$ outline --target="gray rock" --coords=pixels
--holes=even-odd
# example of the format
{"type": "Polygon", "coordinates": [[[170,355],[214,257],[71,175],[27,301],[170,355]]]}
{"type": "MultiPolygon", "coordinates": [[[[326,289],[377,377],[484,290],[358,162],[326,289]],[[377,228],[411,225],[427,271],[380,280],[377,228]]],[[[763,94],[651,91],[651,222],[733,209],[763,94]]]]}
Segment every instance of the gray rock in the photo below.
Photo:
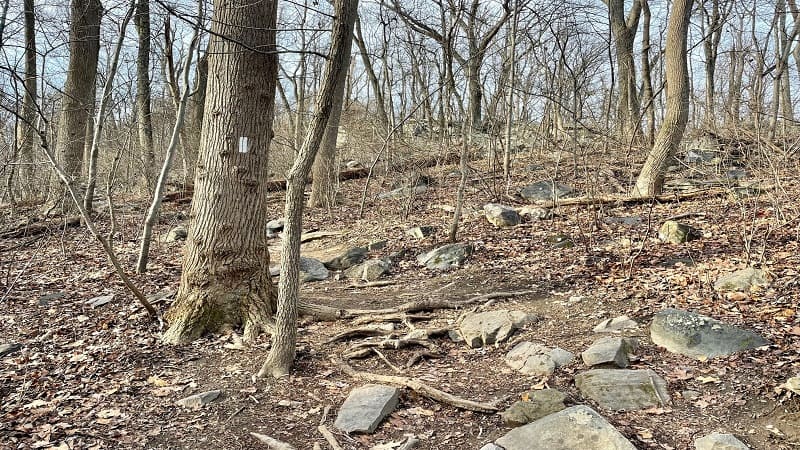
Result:
{"type": "Polygon", "coordinates": [[[397,188],[391,191],[385,192],[378,195],[378,199],[400,199],[409,197],[413,195],[418,195],[423,193],[428,190],[428,185],[418,185],[412,187],[406,186],[397,188]]]}
{"type": "Polygon", "coordinates": [[[371,433],[375,431],[382,420],[395,410],[399,402],[399,390],[395,387],[380,385],[368,384],[352,390],[340,408],[334,426],[345,433],[357,432],[362,433],[371,433]]]}
{"type": "Polygon", "coordinates": [[[717,156],[715,152],[709,151],[693,150],[687,152],[684,161],[688,164],[706,163],[714,161],[717,156]]]}
{"type": "Polygon", "coordinates": [[[605,337],[596,341],[586,350],[581,355],[585,364],[589,366],[595,366],[605,364],[612,364],[621,368],[629,367],[629,354],[632,353],[636,346],[636,341],[633,339],[617,337],[605,337]]]}
{"type": "Polygon", "coordinates": [[[275,219],[268,222],[266,226],[267,230],[267,237],[271,238],[276,236],[283,231],[285,224],[285,218],[278,218],[280,219],[275,219]]]}
{"type": "Polygon", "coordinates": [[[496,310],[469,314],[464,317],[459,325],[459,330],[466,343],[473,348],[477,348],[486,345],[503,342],[517,329],[532,321],[533,317],[521,311],[496,310]]]}
{"type": "Polygon", "coordinates": [[[185,241],[188,236],[188,230],[183,225],[178,225],[170,230],[168,234],[163,238],[163,242],[168,242],[166,243],[181,241],[185,241]]]}
{"type": "Polygon", "coordinates": [[[321,281],[327,279],[329,276],[329,272],[323,263],[316,259],[300,256],[300,277],[301,281],[306,282],[321,281]]]}
{"type": "Polygon", "coordinates": [[[575,375],[575,382],[582,395],[597,402],[601,407],[612,410],[633,410],[663,405],[669,402],[670,397],[666,389],[666,381],[651,370],[601,369],[594,369],[575,375]]]}
{"type": "Polygon", "coordinates": [[[17,352],[23,348],[22,344],[18,343],[7,343],[5,344],[0,344],[0,358],[17,352]]]}
{"type": "Polygon", "coordinates": [[[539,344],[525,341],[518,344],[506,355],[505,360],[506,364],[513,369],[525,374],[541,376],[552,374],[556,368],[568,364],[574,359],[574,355],[567,351],[559,348],[551,349],[539,344]]]}
{"type": "Polygon", "coordinates": [[[552,247],[561,249],[574,247],[574,244],[570,237],[564,234],[558,233],[546,238],[547,243],[551,245],[552,247]]]}
{"type": "Polygon", "coordinates": [[[380,241],[375,241],[368,244],[366,248],[369,252],[380,250],[384,248],[385,248],[389,241],[385,240],[378,240],[380,241]]]}
{"type": "Polygon", "coordinates": [[[594,410],[586,406],[580,405],[571,407],[550,415],[524,426],[516,428],[497,440],[496,444],[505,450],[637,450],[634,446],[618,431],[594,410]]]}
{"type": "Polygon", "coordinates": [[[690,400],[689,401],[698,399],[702,395],[699,391],[691,390],[685,390],[681,392],[681,397],[686,400],[690,400]]]}
{"type": "Polygon", "coordinates": [[[435,232],[436,228],[432,226],[418,226],[420,227],[415,227],[407,229],[406,232],[407,235],[414,237],[418,239],[423,239],[429,236],[435,232]]]}
{"type": "Polygon", "coordinates": [[[640,216],[632,216],[628,217],[607,217],[603,218],[603,222],[609,224],[619,224],[627,226],[634,226],[639,225],[643,223],[643,218],[640,216]]]}
{"type": "Polygon", "coordinates": [[[549,415],[565,409],[564,401],[567,397],[558,390],[552,389],[545,389],[538,391],[532,391],[527,394],[527,400],[514,402],[510,407],[500,414],[504,424],[509,427],[516,427],[524,425],[549,415]]]}
{"type": "Polygon", "coordinates": [[[367,253],[367,249],[363,247],[355,247],[348,250],[342,254],[323,263],[329,270],[344,270],[359,264],[365,260],[367,253]]]}
{"type": "Polygon", "coordinates": [[[57,300],[66,297],[66,292],[56,292],[44,295],[38,298],[37,302],[38,306],[46,306],[53,300],[57,300]]]}
{"type": "Polygon", "coordinates": [[[521,221],[521,218],[518,212],[513,208],[503,205],[495,203],[487,203],[483,208],[486,218],[489,222],[498,227],[509,227],[518,225],[521,221]]]}
{"type": "Polygon", "coordinates": [[[575,195],[575,191],[571,187],[558,183],[547,180],[543,180],[532,184],[525,187],[520,190],[520,195],[528,201],[550,201],[557,200],[561,198],[567,198],[575,195]]]}
{"type": "Polygon", "coordinates": [[[530,206],[523,206],[519,211],[520,216],[527,217],[533,220],[544,220],[552,218],[553,214],[551,210],[546,208],[530,206]]]}
{"type": "Polygon", "coordinates": [[[757,268],[748,267],[729,274],[720,276],[714,284],[714,288],[718,291],[743,291],[748,292],[755,288],[762,288],[768,286],[770,282],[769,278],[766,272],[757,268]]]}
{"type": "Polygon", "coordinates": [[[688,225],[676,222],[676,221],[669,220],[664,222],[659,229],[658,236],[660,240],[675,244],[679,244],[700,238],[701,234],[699,231],[688,225]]]}
{"type": "Polygon", "coordinates": [[[180,400],[176,401],[176,405],[189,408],[199,408],[213,401],[218,398],[222,391],[220,390],[211,390],[186,397],[180,400]]]}
{"type": "Polygon", "coordinates": [[[749,175],[747,171],[743,169],[737,168],[730,168],[724,174],[725,178],[732,180],[741,180],[747,178],[749,175]]]}
{"type": "Polygon", "coordinates": [[[93,308],[96,308],[102,306],[111,302],[116,297],[112,294],[108,295],[95,297],[91,299],[86,301],[87,305],[93,308]]]}
{"type": "Polygon", "coordinates": [[[612,333],[619,332],[623,330],[637,328],[638,324],[626,315],[622,315],[615,318],[606,320],[598,324],[593,330],[596,333],[612,333]]]}
{"type": "Polygon", "coordinates": [[[345,276],[349,278],[370,281],[376,280],[386,273],[389,269],[389,264],[381,259],[370,259],[358,265],[351,267],[344,272],[345,276]]]}
{"type": "Polygon", "coordinates": [[[506,450],[501,447],[498,446],[493,443],[489,443],[478,449],[481,450],[506,450]]]}
{"type": "Polygon", "coordinates": [[[712,433],[708,435],[694,440],[694,445],[696,450],[749,450],[749,447],[734,436],[730,434],[712,433]]]}
{"type": "Polygon", "coordinates": [[[703,360],[708,358],[727,355],[749,349],[760,347],[769,344],[763,337],[751,331],[741,329],[700,314],[670,308],[657,313],[654,317],[650,329],[651,338],[654,343],[665,348],[671,352],[703,360]]]}
{"type": "Polygon", "coordinates": [[[432,270],[448,270],[461,265],[472,252],[473,248],[471,245],[463,243],[455,243],[446,245],[432,250],[417,257],[417,261],[432,270]]]}

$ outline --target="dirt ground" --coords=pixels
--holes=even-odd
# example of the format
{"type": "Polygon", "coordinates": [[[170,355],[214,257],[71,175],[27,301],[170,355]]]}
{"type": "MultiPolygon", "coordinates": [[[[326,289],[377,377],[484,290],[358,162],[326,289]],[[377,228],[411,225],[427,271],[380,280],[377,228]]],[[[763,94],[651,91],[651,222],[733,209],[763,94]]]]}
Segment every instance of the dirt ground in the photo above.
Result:
{"type": "MultiPolygon", "coordinates": [[[[579,356],[596,337],[591,330],[600,321],[626,313],[641,325],[629,334],[641,340],[632,368],[650,368],[668,381],[671,405],[628,413],[603,410],[576,390],[572,376],[586,368],[579,359],[545,380],[512,372],[502,361],[510,343],[475,350],[444,337],[433,339],[441,357],[424,359],[401,373],[462,398],[497,404],[502,410],[531,389],[556,388],[568,395],[568,403],[592,405],[640,449],[690,449],[695,438],[714,431],[734,433],[755,450],[800,448],[800,399],[777,387],[800,372],[800,278],[800,230],[795,199],[800,197],[800,184],[790,175],[776,188],[752,199],[713,194],[701,199],[626,205],[614,204],[557,208],[554,219],[527,222],[510,229],[494,228],[479,212],[498,192],[501,203],[522,206],[496,178],[477,178],[470,184],[459,240],[473,243],[476,253],[458,270],[438,274],[416,264],[416,255],[445,241],[451,215],[443,205],[453,205],[455,181],[447,176],[453,166],[430,170],[435,184],[412,200],[376,200],[374,194],[391,188],[391,180],[373,180],[363,220],[357,218],[363,179],[344,182],[342,204],[331,211],[310,211],[304,228],[344,233],[308,244],[304,249],[308,255],[385,239],[389,245],[371,254],[379,258],[404,249],[405,253],[385,278],[394,284],[381,287],[352,287],[352,280],[336,279],[302,285],[303,300],[344,308],[384,308],[422,299],[462,300],[490,292],[531,291],[485,307],[529,311],[541,317],[511,337],[561,347],[579,356]],[[768,347],[703,362],[669,353],[651,343],[647,326],[655,313],[667,306],[688,309],[758,331],[773,343],[768,347]],[[774,281],[762,291],[723,296],[712,289],[716,277],[750,263],[769,270],[774,281]],[[659,243],[656,230],[665,219],[676,216],[702,231],[703,238],[681,245],[659,243]],[[406,228],[420,225],[437,226],[436,234],[420,241],[405,234],[406,228]],[[547,240],[558,233],[569,236],[575,246],[555,249],[547,240]],[[642,217],[638,224],[609,223],[606,217],[642,217]],[[686,399],[686,390],[699,393],[686,399]]],[[[232,334],[207,336],[187,346],[161,345],[158,326],[150,322],[114,274],[97,244],[83,227],[61,229],[59,220],[50,220],[46,234],[0,239],[0,342],[21,342],[23,350],[0,359],[0,449],[66,448],[233,449],[265,448],[249,432],[266,434],[302,449],[329,448],[316,428],[324,422],[346,449],[366,449],[415,435],[423,449],[477,449],[507,432],[497,414],[473,413],[433,401],[405,388],[398,409],[371,435],[344,435],[333,428],[336,411],[352,388],[364,383],[346,376],[333,360],[357,341],[326,343],[331,336],[354,327],[350,321],[328,322],[300,321],[298,360],[291,376],[280,380],[253,380],[270,346],[267,335],[245,349],[237,349],[232,334]],[[222,397],[201,409],[189,410],[173,405],[181,397],[212,389],[222,389],[222,397]],[[94,309],[85,301],[114,293],[113,302],[94,309]]],[[[153,247],[150,271],[133,279],[147,294],[170,293],[177,289],[182,251],[180,243],[159,243],[153,247]]],[[[133,268],[144,202],[118,198],[116,248],[126,267],[133,268]]],[[[431,311],[428,319],[398,325],[399,329],[453,327],[462,310],[431,311]]],[[[188,216],[189,203],[167,202],[158,232],[161,236],[188,216]]],[[[357,370],[385,374],[397,373],[378,355],[350,362],[357,370]]],[[[403,368],[416,349],[381,351],[390,364],[403,368]]],[[[523,169],[515,187],[543,178],[544,169],[523,169]]],[[[564,179],[584,191],[588,182],[578,171],[564,171],[564,179]]],[[[4,220],[1,229],[8,230],[35,211],[32,207],[4,220]]],[[[282,193],[269,196],[275,218],[282,212],[282,193]]],[[[164,312],[172,300],[168,296],[155,304],[164,312]]],[[[107,232],[110,222],[105,214],[97,222],[107,232]]]]}

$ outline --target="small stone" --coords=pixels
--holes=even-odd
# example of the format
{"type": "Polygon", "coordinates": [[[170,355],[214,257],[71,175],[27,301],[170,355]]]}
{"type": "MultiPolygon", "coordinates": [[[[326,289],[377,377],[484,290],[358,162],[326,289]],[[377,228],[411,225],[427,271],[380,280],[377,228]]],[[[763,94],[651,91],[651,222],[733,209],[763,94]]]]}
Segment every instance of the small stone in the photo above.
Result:
{"type": "Polygon", "coordinates": [[[277,236],[281,232],[283,231],[285,224],[285,218],[279,218],[277,219],[271,220],[266,224],[267,232],[267,237],[270,238],[277,236]]]}
{"type": "Polygon", "coordinates": [[[712,433],[708,435],[694,440],[695,450],[749,450],[749,447],[731,434],[712,433]]]}
{"type": "Polygon", "coordinates": [[[432,250],[417,257],[417,261],[421,264],[425,265],[428,269],[442,271],[451,269],[461,265],[472,253],[473,249],[471,245],[463,243],[455,243],[446,245],[432,250]]]}
{"type": "Polygon", "coordinates": [[[179,406],[197,409],[213,401],[218,398],[222,391],[220,390],[212,390],[192,395],[175,402],[179,406]]]}
{"type": "Polygon", "coordinates": [[[534,317],[520,311],[498,310],[469,314],[464,317],[459,325],[459,330],[468,345],[473,348],[478,348],[487,345],[503,342],[508,339],[515,330],[534,320],[534,317]]]}
{"type": "Polygon", "coordinates": [[[527,186],[520,190],[520,195],[528,201],[552,201],[573,196],[575,195],[575,191],[570,187],[563,184],[557,183],[547,180],[543,180],[527,186]]]}
{"type": "Polygon", "coordinates": [[[363,262],[366,257],[367,249],[363,247],[355,247],[348,250],[342,254],[323,263],[329,270],[344,270],[354,266],[363,262]]]}
{"type": "Polygon", "coordinates": [[[595,366],[605,364],[612,364],[622,368],[629,367],[629,355],[637,345],[635,339],[615,337],[605,337],[596,341],[585,351],[581,355],[585,364],[589,366],[595,366]]]}
{"type": "Polygon", "coordinates": [[[532,391],[526,394],[527,400],[514,402],[510,407],[500,414],[504,424],[508,427],[516,427],[524,425],[549,415],[565,409],[564,401],[567,397],[562,393],[554,389],[545,389],[540,391],[532,391]]]}
{"type": "Polygon", "coordinates": [[[449,330],[448,332],[448,336],[451,341],[455,343],[461,343],[465,342],[465,340],[458,331],[454,330],[449,330]]]}
{"type": "Polygon", "coordinates": [[[375,431],[382,420],[395,410],[399,402],[399,390],[395,387],[380,385],[369,384],[352,390],[340,408],[334,425],[340,430],[346,433],[356,432],[361,433],[371,433],[375,431]]]}
{"type": "Polygon", "coordinates": [[[637,328],[638,324],[627,316],[623,315],[615,318],[606,320],[597,325],[593,330],[596,333],[615,333],[627,329],[637,328]]]}
{"type": "Polygon", "coordinates": [[[518,225],[521,221],[521,218],[518,212],[512,208],[504,205],[493,203],[487,203],[483,208],[486,218],[489,222],[498,227],[510,227],[518,225]]]}
{"type": "Polygon", "coordinates": [[[419,239],[423,239],[431,235],[435,232],[436,228],[432,226],[417,226],[419,227],[414,227],[407,229],[405,233],[410,236],[419,239]]]}
{"type": "Polygon", "coordinates": [[[112,294],[111,295],[99,296],[86,301],[87,305],[93,308],[99,307],[109,303],[116,297],[112,294]]]}
{"type": "Polygon", "coordinates": [[[0,344],[0,358],[10,355],[17,352],[23,348],[22,344],[18,343],[8,343],[4,344],[0,344]]]}
{"type": "Polygon", "coordinates": [[[551,210],[546,208],[541,207],[527,206],[523,206],[519,211],[519,215],[521,216],[530,218],[532,220],[544,220],[552,218],[553,214],[551,210]]]}
{"type": "Polygon", "coordinates": [[[561,249],[574,247],[574,244],[570,237],[564,234],[558,233],[547,237],[546,241],[553,247],[561,249]]]}
{"type": "MultiPolygon", "coordinates": [[[[329,272],[323,263],[315,259],[301,256],[299,265],[300,271],[300,277],[301,281],[306,282],[321,281],[327,279],[329,276],[329,272]]],[[[280,270],[278,267],[278,275],[280,270]]]]}
{"type": "Polygon", "coordinates": [[[188,238],[188,230],[183,225],[178,225],[170,230],[168,234],[163,238],[163,241],[169,243],[171,242],[184,241],[188,238]]]}
{"type": "Polygon", "coordinates": [[[747,292],[761,288],[767,287],[770,283],[768,275],[765,271],[756,268],[748,267],[719,277],[714,284],[714,288],[718,291],[724,292],[735,291],[740,291],[747,292]]]}
{"type": "Polygon", "coordinates": [[[383,260],[377,259],[371,259],[352,267],[344,271],[345,277],[367,281],[372,281],[376,280],[386,273],[389,269],[389,264],[383,260]]]}
{"type": "Polygon", "coordinates": [[[367,246],[367,250],[371,252],[374,251],[380,250],[384,248],[385,248],[389,241],[385,240],[378,240],[380,241],[375,241],[368,244],[367,246]]]}
{"type": "Polygon", "coordinates": [[[575,382],[582,395],[597,402],[601,407],[612,410],[633,410],[657,406],[664,406],[670,399],[664,379],[651,370],[603,369],[594,369],[575,375],[575,382]]]}
{"type": "Polygon", "coordinates": [[[690,401],[698,399],[702,395],[699,391],[691,390],[685,390],[681,392],[681,397],[685,399],[690,401]]]}
{"type": "Polygon", "coordinates": [[[665,242],[676,244],[684,243],[702,237],[702,234],[697,230],[691,226],[674,221],[668,220],[663,223],[659,230],[658,235],[659,239],[665,242]]]}
{"type": "Polygon", "coordinates": [[[552,374],[557,368],[570,363],[574,357],[570,352],[559,348],[551,349],[539,344],[525,341],[518,344],[506,355],[505,360],[506,364],[513,369],[525,374],[543,376],[552,374]]]}

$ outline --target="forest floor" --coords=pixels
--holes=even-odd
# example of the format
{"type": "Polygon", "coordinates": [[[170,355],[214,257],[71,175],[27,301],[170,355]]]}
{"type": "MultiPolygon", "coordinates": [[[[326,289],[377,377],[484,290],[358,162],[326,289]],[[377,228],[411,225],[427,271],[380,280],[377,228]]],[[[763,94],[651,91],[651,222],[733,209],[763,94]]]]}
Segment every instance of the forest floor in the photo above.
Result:
{"type": "MultiPolygon", "coordinates": [[[[415,256],[445,241],[452,214],[441,206],[454,204],[457,179],[447,177],[453,166],[430,169],[434,184],[412,200],[376,199],[374,194],[391,189],[392,178],[373,179],[363,219],[357,219],[363,179],[343,182],[341,204],[330,211],[308,210],[304,229],[343,232],[303,247],[310,254],[386,239],[389,245],[373,253],[377,258],[407,250],[385,278],[393,285],[354,288],[350,280],[334,279],[302,285],[301,296],[307,301],[345,308],[383,308],[423,299],[463,300],[479,294],[506,291],[532,291],[522,296],[496,301],[492,307],[534,312],[542,319],[517,331],[512,341],[529,340],[580,354],[598,337],[591,330],[603,320],[627,314],[641,326],[625,334],[641,340],[631,367],[652,369],[667,381],[671,405],[624,413],[604,410],[578,392],[572,377],[586,368],[579,359],[546,378],[521,375],[504,364],[508,344],[473,349],[444,337],[432,340],[442,357],[422,360],[401,373],[468,400],[495,402],[502,410],[530,390],[551,386],[567,394],[567,403],[592,405],[639,449],[691,449],[693,439],[714,431],[733,433],[754,449],[792,449],[800,447],[800,398],[777,387],[800,372],[800,217],[796,200],[800,195],[796,168],[775,175],[769,191],[754,197],[711,196],[684,201],[559,207],[553,219],[525,222],[514,228],[495,228],[481,214],[482,205],[499,196],[502,203],[520,207],[525,202],[507,196],[500,178],[478,178],[467,188],[466,213],[460,227],[459,241],[470,242],[476,250],[461,268],[445,273],[431,271],[417,264],[415,256]],[[687,309],[756,331],[773,343],[766,347],[704,362],[671,353],[651,343],[647,326],[654,314],[666,307],[687,309]],[[711,287],[717,276],[752,263],[770,271],[773,283],[761,291],[726,295],[711,287]],[[656,236],[659,224],[677,214],[704,234],[700,239],[679,245],[661,243],[656,236]],[[437,232],[423,240],[406,235],[406,228],[432,224],[437,232]],[[547,239],[556,234],[568,235],[575,246],[555,249],[547,239]],[[605,217],[642,217],[637,224],[609,223],[605,217]],[[687,389],[699,393],[689,399],[681,395],[687,389]]],[[[332,427],[336,412],[351,389],[363,384],[343,373],[333,360],[353,343],[326,343],[331,336],[354,327],[350,321],[328,322],[300,321],[298,359],[291,377],[278,380],[253,380],[269,349],[269,336],[238,350],[231,335],[211,335],[185,346],[160,344],[159,331],[118,280],[98,245],[84,228],[61,228],[55,219],[45,234],[0,239],[0,343],[20,342],[23,349],[0,359],[0,448],[67,448],[239,449],[262,448],[251,432],[272,436],[302,449],[329,448],[316,428],[323,420],[345,449],[397,448],[390,444],[412,434],[420,440],[419,449],[476,449],[508,432],[498,415],[464,411],[404,389],[399,406],[373,434],[347,436],[332,427]],[[177,407],[175,401],[188,395],[214,389],[222,390],[221,398],[197,410],[177,407]],[[93,309],[86,300],[113,293],[112,302],[93,309]]],[[[147,294],[172,293],[178,288],[183,247],[179,242],[155,244],[148,273],[133,279],[147,294]]],[[[127,268],[134,267],[144,200],[118,199],[116,249],[127,268]]],[[[188,217],[189,203],[167,202],[156,234],[163,235],[188,217]]],[[[564,164],[558,179],[585,192],[598,183],[585,169],[564,164]]],[[[453,327],[462,310],[440,310],[413,325],[428,328],[453,327]]],[[[529,182],[550,178],[553,172],[521,163],[511,193],[529,182]]],[[[349,362],[360,371],[393,375],[397,372],[375,356],[349,362]]],[[[403,367],[415,349],[383,350],[391,365],[403,367]]],[[[8,229],[35,211],[32,207],[4,220],[1,229],[8,229]]],[[[276,191],[269,200],[274,217],[282,216],[283,194],[276,191]]],[[[101,215],[97,224],[107,232],[110,219],[101,215]]],[[[155,303],[164,312],[172,300],[168,297],[155,303]]]]}

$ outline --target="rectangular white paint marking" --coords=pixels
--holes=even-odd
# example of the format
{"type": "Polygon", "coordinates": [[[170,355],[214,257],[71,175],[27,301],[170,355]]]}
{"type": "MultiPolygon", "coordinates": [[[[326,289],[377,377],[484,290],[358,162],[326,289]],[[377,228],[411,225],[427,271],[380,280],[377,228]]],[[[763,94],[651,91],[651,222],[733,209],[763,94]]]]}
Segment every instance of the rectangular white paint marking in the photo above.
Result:
{"type": "Polygon", "coordinates": [[[249,151],[249,146],[248,137],[239,137],[239,152],[242,153],[248,153],[249,151]]]}

